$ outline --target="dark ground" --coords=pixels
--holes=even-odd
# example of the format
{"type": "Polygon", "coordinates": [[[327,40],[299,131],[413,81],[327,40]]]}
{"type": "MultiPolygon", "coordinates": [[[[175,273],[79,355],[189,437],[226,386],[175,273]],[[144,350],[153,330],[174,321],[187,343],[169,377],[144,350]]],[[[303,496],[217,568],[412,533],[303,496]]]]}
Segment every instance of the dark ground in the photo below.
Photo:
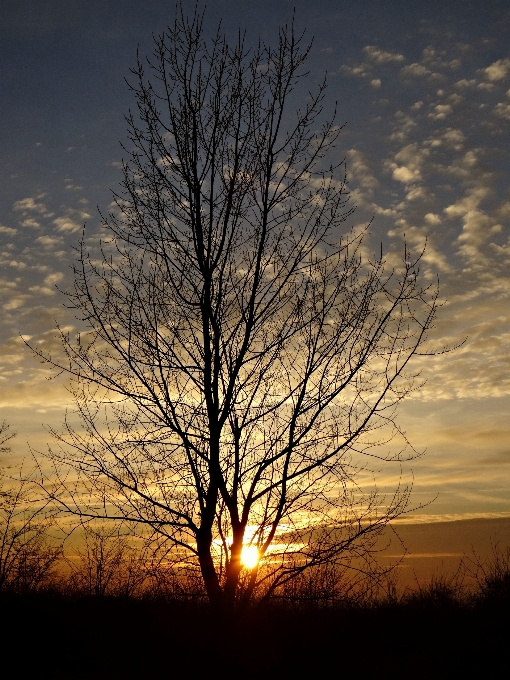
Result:
{"type": "Polygon", "coordinates": [[[109,598],[68,597],[58,594],[5,594],[0,597],[1,644],[3,667],[9,667],[9,677],[24,678],[197,678],[343,678],[384,678],[405,676],[414,678],[481,677],[497,672],[498,677],[510,677],[509,600],[505,598],[461,604],[443,597],[425,596],[412,602],[372,606],[329,609],[275,606],[253,611],[230,627],[222,629],[210,615],[205,605],[109,598]]]}

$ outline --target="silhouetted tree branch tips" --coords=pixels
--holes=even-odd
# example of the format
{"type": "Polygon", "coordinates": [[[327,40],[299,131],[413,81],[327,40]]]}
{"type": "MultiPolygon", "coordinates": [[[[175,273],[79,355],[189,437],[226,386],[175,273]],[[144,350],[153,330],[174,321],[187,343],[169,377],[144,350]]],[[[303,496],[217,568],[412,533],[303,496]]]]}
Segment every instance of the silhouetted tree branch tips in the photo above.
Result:
{"type": "Polygon", "coordinates": [[[383,259],[362,259],[365,232],[343,232],[350,210],[343,167],[335,147],[341,130],[324,112],[325,82],[313,92],[304,89],[299,110],[288,110],[300,87],[309,48],[290,26],[280,30],[278,46],[249,49],[242,37],[232,46],[220,33],[211,41],[204,40],[201,15],[181,16],[156,42],[153,56],[133,69],[131,87],[136,96],[137,113],[130,113],[123,184],[113,211],[103,220],[107,235],[99,258],[88,253],[85,236],[80,245],[70,302],[88,329],[75,341],[61,333],[68,363],[51,360],[71,375],[81,429],[67,422],[64,433],[55,433],[61,444],[50,451],[56,477],[49,493],[69,512],[88,518],[114,518],[153,533],[174,564],[196,565],[212,604],[221,608],[270,596],[305,569],[361,557],[370,569],[372,547],[383,526],[406,510],[410,488],[399,487],[391,498],[379,499],[376,492],[361,495],[355,481],[372,456],[384,460],[380,445],[404,435],[395,423],[395,407],[414,388],[409,363],[425,339],[436,311],[436,292],[420,286],[418,264],[407,255],[398,269],[387,268],[383,259]],[[243,547],[256,546],[260,559],[252,569],[243,566],[243,547]]]}
{"type": "MultiPolygon", "coordinates": [[[[0,473],[0,592],[5,590],[24,592],[36,590],[48,584],[54,574],[55,567],[62,553],[61,547],[48,542],[48,531],[54,523],[55,508],[51,508],[47,497],[41,501],[36,494],[37,486],[27,477],[22,474],[22,469],[15,471],[8,464],[0,473]]],[[[10,454],[10,447],[8,443],[15,435],[10,429],[8,423],[4,422],[0,425],[0,454],[10,454]]]]}

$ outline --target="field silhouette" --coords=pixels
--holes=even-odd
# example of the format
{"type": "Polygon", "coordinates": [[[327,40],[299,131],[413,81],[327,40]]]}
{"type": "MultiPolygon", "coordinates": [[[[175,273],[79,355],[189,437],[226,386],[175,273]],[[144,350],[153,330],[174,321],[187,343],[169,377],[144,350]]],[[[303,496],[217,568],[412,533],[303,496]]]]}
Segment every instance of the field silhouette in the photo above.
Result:
{"type": "Polygon", "coordinates": [[[415,583],[413,588],[398,588],[390,575],[384,587],[337,591],[337,597],[331,597],[332,574],[326,570],[311,572],[281,597],[238,614],[236,620],[219,621],[204,598],[196,592],[149,590],[138,596],[90,594],[61,579],[36,590],[5,590],[0,596],[4,660],[16,665],[17,675],[24,677],[33,671],[44,677],[107,678],[162,676],[198,678],[221,673],[222,677],[284,677],[351,673],[360,678],[408,673],[416,678],[438,676],[510,671],[507,649],[510,596],[510,550],[493,543],[490,559],[473,558],[465,563],[464,575],[443,573],[415,583]]]}

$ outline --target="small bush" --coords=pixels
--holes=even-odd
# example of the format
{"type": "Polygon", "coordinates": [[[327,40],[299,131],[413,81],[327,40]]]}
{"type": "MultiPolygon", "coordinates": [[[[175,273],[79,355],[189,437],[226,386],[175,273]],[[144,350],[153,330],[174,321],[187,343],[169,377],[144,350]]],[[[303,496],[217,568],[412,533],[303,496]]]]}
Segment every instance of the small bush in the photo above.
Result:
{"type": "Polygon", "coordinates": [[[475,568],[475,575],[478,587],[476,597],[479,602],[492,605],[496,604],[508,606],[510,602],[510,547],[502,548],[496,543],[492,548],[492,555],[485,563],[478,559],[474,560],[475,568]]]}

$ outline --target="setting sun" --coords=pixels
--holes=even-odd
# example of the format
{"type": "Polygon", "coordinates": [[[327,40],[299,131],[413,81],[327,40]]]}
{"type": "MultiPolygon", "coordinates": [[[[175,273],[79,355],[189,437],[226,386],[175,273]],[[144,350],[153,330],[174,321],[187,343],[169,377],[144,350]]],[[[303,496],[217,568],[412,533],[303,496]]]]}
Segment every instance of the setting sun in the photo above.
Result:
{"type": "Polygon", "coordinates": [[[258,564],[259,558],[259,552],[257,547],[253,545],[249,546],[243,546],[241,554],[241,561],[243,565],[249,569],[253,569],[258,564]]]}

